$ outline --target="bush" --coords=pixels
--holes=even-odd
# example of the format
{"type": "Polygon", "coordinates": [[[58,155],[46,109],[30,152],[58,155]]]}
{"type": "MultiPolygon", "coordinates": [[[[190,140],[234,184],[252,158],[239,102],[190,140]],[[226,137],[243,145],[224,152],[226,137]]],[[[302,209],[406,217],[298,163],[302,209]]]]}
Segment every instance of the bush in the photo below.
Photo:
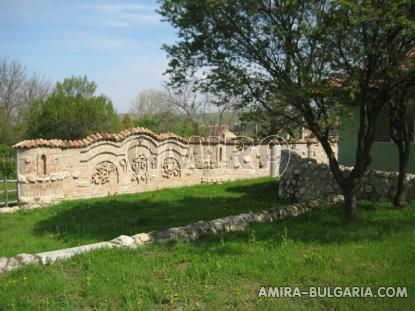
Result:
{"type": "Polygon", "coordinates": [[[3,180],[4,177],[9,178],[13,176],[15,176],[16,166],[15,160],[14,157],[14,150],[10,146],[2,144],[0,144],[0,176],[3,180]]]}
{"type": "Polygon", "coordinates": [[[207,128],[203,126],[196,126],[181,116],[170,113],[161,113],[163,114],[148,115],[135,120],[134,121],[134,126],[147,128],[156,133],[166,132],[170,132],[182,137],[199,136],[206,136],[208,132],[207,128]]]}
{"type": "Polygon", "coordinates": [[[74,77],[64,80],[63,84],[58,82],[51,96],[45,100],[37,102],[32,108],[28,123],[27,135],[32,138],[41,138],[52,139],[56,138],[65,139],[80,139],[97,132],[116,132],[121,130],[122,126],[118,116],[112,104],[111,100],[104,95],[95,96],[96,86],[95,82],[89,82],[86,77],[74,77]]]}

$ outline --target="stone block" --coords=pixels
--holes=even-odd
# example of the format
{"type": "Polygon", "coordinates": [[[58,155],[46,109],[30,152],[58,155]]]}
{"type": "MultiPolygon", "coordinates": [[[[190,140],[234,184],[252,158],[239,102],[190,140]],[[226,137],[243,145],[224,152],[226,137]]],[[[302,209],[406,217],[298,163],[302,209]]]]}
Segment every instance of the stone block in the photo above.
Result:
{"type": "Polygon", "coordinates": [[[19,263],[16,258],[12,257],[9,258],[5,257],[1,257],[0,260],[0,272],[3,272],[10,271],[18,267],[19,265],[19,263]]]}
{"type": "Polygon", "coordinates": [[[135,241],[134,240],[132,237],[124,235],[120,235],[119,237],[115,238],[110,241],[108,242],[110,242],[117,245],[124,246],[128,247],[133,245],[135,241]]]}
{"type": "Polygon", "coordinates": [[[105,248],[110,248],[116,246],[116,244],[108,242],[101,242],[97,243],[86,245],[75,247],[65,249],[46,252],[38,253],[34,256],[37,256],[42,264],[45,264],[49,263],[54,262],[59,259],[64,259],[69,258],[77,254],[88,252],[96,249],[105,248]]]}
{"type": "Polygon", "coordinates": [[[35,263],[39,262],[39,258],[37,256],[30,254],[24,253],[22,253],[15,256],[16,260],[21,264],[26,264],[35,263]]]}
{"type": "Polygon", "coordinates": [[[134,243],[138,245],[148,243],[150,243],[152,239],[150,235],[146,233],[140,233],[132,236],[134,243]]]}
{"type": "Polygon", "coordinates": [[[0,257],[0,272],[6,271],[5,270],[5,269],[7,265],[8,259],[7,257],[0,257]]]}

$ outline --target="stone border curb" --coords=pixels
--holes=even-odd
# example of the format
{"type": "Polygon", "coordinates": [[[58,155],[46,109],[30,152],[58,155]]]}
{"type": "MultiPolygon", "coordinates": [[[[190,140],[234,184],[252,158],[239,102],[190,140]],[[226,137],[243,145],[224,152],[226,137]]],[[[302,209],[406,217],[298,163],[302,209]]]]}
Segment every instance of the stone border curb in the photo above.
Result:
{"type": "Polygon", "coordinates": [[[251,224],[260,223],[272,223],[290,216],[297,216],[314,209],[322,209],[343,201],[343,197],[338,195],[330,197],[325,200],[315,200],[302,203],[297,203],[286,207],[278,208],[273,208],[254,213],[250,212],[234,216],[228,216],[208,221],[200,221],[183,227],[171,228],[164,231],[154,231],[146,233],[141,233],[130,236],[122,235],[110,241],[96,243],[64,249],[33,254],[22,253],[12,257],[0,257],[0,273],[12,270],[20,266],[33,263],[48,264],[52,263],[58,260],[69,258],[77,254],[89,252],[97,249],[104,248],[123,247],[134,248],[145,245],[155,243],[163,243],[174,240],[193,241],[206,234],[219,234],[229,232],[246,230],[251,224]]]}
{"type": "Polygon", "coordinates": [[[3,214],[13,213],[21,209],[20,207],[16,206],[13,207],[4,207],[0,208],[0,214],[1,214],[5,213],[3,214]]]}

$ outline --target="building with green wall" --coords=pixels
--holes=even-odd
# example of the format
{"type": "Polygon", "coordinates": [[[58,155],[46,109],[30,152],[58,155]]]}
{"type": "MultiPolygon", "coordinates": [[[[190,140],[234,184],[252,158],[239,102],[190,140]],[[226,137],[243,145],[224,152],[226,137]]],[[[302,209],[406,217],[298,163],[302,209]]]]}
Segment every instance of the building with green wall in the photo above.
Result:
{"type": "MultiPolygon", "coordinates": [[[[375,141],[372,147],[371,152],[372,161],[369,168],[373,169],[389,171],[397,171],[399,163],[398,158],[398,150],[396,146],[390,138],[389,129],[389,119],[387,115],[384,115],[379,118],[375,133],[375,141]]],[[[342,119],[339,130],[339,163],[346,166],[353,166],[355,157],[358,128],[358,114],[356,109],[356,112],[342,119]]],[[[415,139],[413,139],[407,173],[415,173],[415,139]]],[[[415,109],[415,105],[410,105],[410,109],[408,109],[408,114],[410,114],[412,121],[412,126],[414,126],[415,109]]]]}

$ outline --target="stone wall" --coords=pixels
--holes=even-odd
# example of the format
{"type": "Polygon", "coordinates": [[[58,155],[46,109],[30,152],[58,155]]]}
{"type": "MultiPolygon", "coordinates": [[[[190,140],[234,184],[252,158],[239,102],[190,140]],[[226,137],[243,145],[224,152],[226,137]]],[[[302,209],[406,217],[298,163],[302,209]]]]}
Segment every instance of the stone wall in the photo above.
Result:
{"type": "MultiPolygon", "coordinates": [[[[334,179],[328,166],[326,163],[319,163],[313,159],[307,159],[302,157],[297,153],[291,152],[288,168],[282,176],[280,180],[279,191],[280,198],[301,202],[324,198],[329,196],[341,194],[341,190],[334,179]]],[[[358,195],[359,199],[390,201],[396,193],[396,188],[398,172],[389,172],[369,170],[362,180],[362,185],[358,195]]],[[[407,197],[410,201],[415,202],[415,175],[408,174],[406,180],[407,186],[407,197]]],[[[281,156],[281,163],[280,168],[284,166],[288,159],[287,153],[283,152],[281,156]]],[[[343,172],[346,174],[352,169],[349,167],[342,167],[343,172]]]]}
{"type": "Polygon", "coordinates": [[[225,181],[278,175],[281,150],[293,150],[305,157],[312,157],[318,162],[325,162],[326,158],[320,145],[315,141],[292,141],[279,144],[271,141],[255,142],[249,139],[234,140],[217,138],[204,139],[200,138],[186,139],[170,134],[157,135],[146,129],[136,128],[116,134],[96,134],[77,141],[47,140],[40,139],[24,141],[14,146],[16,150],[19,200],[21,204],[33,207],[50,204],[61,200],[94,197],[148,191],[164,188],[200,184],[220,183],[225,181]]]}

